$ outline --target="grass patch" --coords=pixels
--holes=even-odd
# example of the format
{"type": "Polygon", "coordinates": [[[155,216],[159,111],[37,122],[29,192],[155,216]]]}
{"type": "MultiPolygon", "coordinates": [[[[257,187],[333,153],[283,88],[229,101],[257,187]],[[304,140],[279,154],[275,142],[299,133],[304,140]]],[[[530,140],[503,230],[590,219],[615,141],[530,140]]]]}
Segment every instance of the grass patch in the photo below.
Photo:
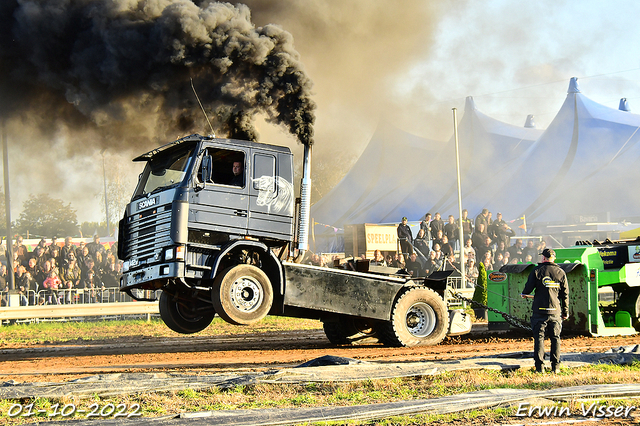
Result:
{"type": "MultiPolygon", "coordinates": [[[[61,343],[73,341],[95,341],[125,339],[133,337],[178,337],[183,335],[172,331],[158,318],[154,318],[149,321],[144,320],[65,322],[48,322],[15,324],[0,327],[0,346],[33,345],[40,344],[61,343]]],[[[293,330],[322,330],[322,322],[315,320],[269,316],[253,326],[234,326],[216,317],[208,328],[193,335],[200,336],[231,335],[293,330]]]]}
{"type": "MultiPolygon", "coordinates": [[[[543,389],[595,384],[630,383],[640,383],[640,362],[629,366],[598,365],[569,369],[558,375],[537,374],[528,369],[506,372],[487,370],[460,372],[449,372],[435,376],[342,382],[287,384],[260,384],[248,386],[239,386],[226,390],[215,388],[204,390],[187,389],[173,392],[152,392],[129,396],[101,398],[96,396],[84,399],[73,397],[56,399],[40,398],[33,400],[0,400],[0,425],[23,424],[46,420],[57,404],[59,408],[73,403],[77,410],[90,411],[92,406],[102,409],[111,405],[131,407],[139,403],[141,416],[152,417],[176,413],[215,410],[312,407],[317,406],[347,406],[441,397],[492,388],[543,389]],[[23,407],[31,403],[39,409],[43,409],[48,413],[36,416],[8,418],[7,413],[17,403],[23,407]]],[[[515,416],[516,408],[498,408],[441,415],[418,415],[395,417],[373,421],[351,422],[347,424],[409,425],[431,423],[469,424],[473,423],[484,424],[515,416]]],[[[622,406],[640,405],[637,400],[613,400],[601,402],[610,405],[622,406]]],[[[574,400],[571,410],[575,413],[581,411],[574,400]]],[[[65,417],[71,419],[86,418],[86,414],[76,415],[65,417]]],[[[61,420],[63,416],[59,415],[53,419],[61,420]]]]}
{"type": "MultiPolygon", "coordinates": [[[[449,372],[435,376],[342,382],[287,384],[260,384],[248,386],[239,386],[226,390],[215,388],[204,390],[187,389],[173,392],[152,392],[129,396],[101,398],[96,396],[84,399],[73,397],[57,399],[39,398],[35,400],[0,400],[0,425],[23,424],[46,420],[47,414],[28,417],[8,417],[7,413],[17,403],[23,407],[31,403],[50,414],[57,403],[60,408],[71,403],[79,410],[90,411],[93,404],[101,409],[110,405],[131,407],[139,403],[141,416],[152,417],[176,413],[215,410],[311,407],[316,406],[347,406],[441,397],[492,388],[543,389],[595,384],[640,383],[640,362],[629,366],[597,365],[564,370],[561,375],[537,374],[528,369],[506,372],[487,370],[459,372],[449,372]]],[[[515,415],[516,408],[500,408],[434,416],[425,414],[349,423],[356,424],[407,425],[433,423],[469,424],[472,420],[479,424],[485,424],[515,415]]],[[[637,400],[611,400],[603,403],[617,405],[640,405],[637,400]]],[[[86,418],[85,414],[65,417],[69,419],[86,418]]],[[[573,406],[572,413],[580,409],[573,406]]],[[[55,419],[63,419],[59,414],[55,419]]]]}
{"type": "MultiPolygon", "coordinates": [[[[125,414],[131,412],[137,404],[143,417],[155,417],[172,414],[213,410],[347,406],[441,397],[486,389],[505,388],[543,390],[563,387],[600,384],[640,383],[640,362],[629,366],[609,365],[603,364],[563,370],[557,375],[535,373],[531,370],[502,371],[488,370],[447,372],[437,376],[342,382],[287,384],[262,384],[239,386],[224,390],[217,388],[202,390],[187,389],[171,392],[151,392],[119,397],[100,397],[96,395],[86,398],[77,397],[0,400],[0,425],[25,424],[52,420],[83,419],[94,410],[109,412],[110,407],[126,407],[125,414]],[[19,408],[23,413],[31,403],[33,411],[44,410],[43,414],[8,417],[10,410],[14,415],[19,408]],[[76,413],[63,417],[60,410],[65,407],[75,408],[76,413]],[[57,408],[59,414],[55,417],[47,417],[57,408]]],[[[47,342],[65,342],[83,340],[112,340],[145,337],[180,337],[158,320],[116,321],[23,324],[0,328],[0,345],[39,344],[47,342]]],[[[499,408],[434,416],[425,414],[349,423],[367,425],[413,425],[431,423],[462,425],[498,423],[509,418],[514,421],[516,408],[499,408]]],[[[320,330],[320,321],[281,317],[268,317],[253,327],[233,327],[216,317],[212,325],[197,335],[226,335],[295,330],[320,330]]],[[[640,405],[638,400],[618,400],[605,402],[614,405],[640,405]]],[[[344,422],[322,424],[346,424],[344,422]]]]}

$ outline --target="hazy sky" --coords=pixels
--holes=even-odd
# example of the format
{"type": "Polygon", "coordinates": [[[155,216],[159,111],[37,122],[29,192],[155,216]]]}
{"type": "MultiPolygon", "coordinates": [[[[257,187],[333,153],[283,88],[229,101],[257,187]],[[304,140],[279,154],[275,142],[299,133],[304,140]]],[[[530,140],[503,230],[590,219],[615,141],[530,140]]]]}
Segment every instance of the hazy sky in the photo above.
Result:
{"type": "Polygon", "coordinates": [[[620,98],[627,97],[633,110],[640,110],[640,28],[635,21],[640,12],[640,3],[632,1],[542,1],[534,2],[494,0],[483,2],[468,2],[465,7],[448,11],[440,21],[434,50],[427,60],[407,71],[408,83],[403,82],[399,85],[409,93],[424,84],[429,85],[436,101],[461,108],[464,96],[472,95],[479,109],[492,117],[517,125],[523,124],[527,114],[535,114],[537,126],[545,129],[564,100],[570,77],[578,77],[581,90],[589,97],[610,107],[617,108],[620,98]]]}
{"type": "MultiPolygon", "coordinates": [[[[581,91],[597,102],[617,109],[621,97],[627,97],[632,112],[640,111],[640,2],[619,0],[601,1],[404,1],[399,0],[305,1],[257,1],[247,3],[254,8],[253,16],[255,24],[276,23],[291,32],[305,68],[313,83],[314,99],[318,105],[315,129],[314,172],[336,181],[364,149],[380,120],[385,120],[402,129],[426,138],[448,140],[452,133],[452,108],[463,110],[465,96],[473,96],[479,110],[492,117],[516,125],[523,125],[527,114],[533,114],[538,128],[546,128],[562,104],[571,77],[578,77],[581,91]]],[[[58,130],[48,149],[25,152],[21,149],[22,123],[9,125],[11,189],[14,220],[22,209],[22,204],[28,195],[46,192],[71,204],[77,210],[79,222],[104,220],[99,195],[103,189],[101,158],[99,152],[70,153],[65,138],[74,136],[58,130]],[[35,170],[50,169],[47,179],[34,179],[35,170]]],[[[131,184],[131,193],[141,166],[129,162],[141,149],[129,152],[120,147],[117,152],[107,150],[105,156],[131,184]]],[[[298,154],[301,146],[282,130],[258,120],[257,128],[263,142],[288,145],[298,154]]],[[[167,142],[179,135],[167,135],[167,142]]]]}

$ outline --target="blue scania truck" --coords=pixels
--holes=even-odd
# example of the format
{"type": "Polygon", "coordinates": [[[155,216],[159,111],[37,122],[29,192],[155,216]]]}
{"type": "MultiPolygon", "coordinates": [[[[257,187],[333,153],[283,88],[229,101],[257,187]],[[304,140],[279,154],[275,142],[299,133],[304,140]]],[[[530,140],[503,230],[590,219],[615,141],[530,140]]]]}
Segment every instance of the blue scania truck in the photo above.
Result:
{"type": "Polygon", "coordinates": [[[124,262],[120,288],[138,300],[149,300],[144,294],[160,292],[159,307],[161,317],[168,327],[179,333],[194,333],[206,329],[216,313],[227,322],[238,325],[253,324],[268,315],[276,315],[320,319],[330,341],[337,344],[376,340],[395,346],[433,345],[442,341],[446,335],[460,335],[471,330],[470,318],[449,301],[445,280],[414,279],[390,269],[362,268],[351,270],[313,266],[297,262],[307,252],[311,180],[311,146],[305,147],[300,197],[294,195],[294,158],[289,148],[253,142],[196,135],[189,135],[134,158],[146,164],[119,226],[118,256],[124,262]]]}

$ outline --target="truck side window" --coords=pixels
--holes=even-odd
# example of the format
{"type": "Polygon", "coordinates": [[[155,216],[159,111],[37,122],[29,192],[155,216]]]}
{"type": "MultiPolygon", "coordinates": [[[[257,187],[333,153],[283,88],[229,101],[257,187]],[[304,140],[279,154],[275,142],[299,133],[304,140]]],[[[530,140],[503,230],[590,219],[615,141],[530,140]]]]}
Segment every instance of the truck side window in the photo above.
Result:
{"type": "MultiPolygon", "coordinates": [[[[206,156],[210,156],[212,160],[212,179],[208,183],[237,186],[244,187],[246,182],[246,170],[245,153],[241,151],[215,148],[207,148],[206,156]]],[[[202,167],[200,166],[198,170],[198,180],[202,183],[202,167]]]]}
{"type": "Polygon", "coordinates": [[[261,154],[255,154],[254,158],[253,181],[252,179],[254,189],[275,193],[277,189],[275,177],[275,157],[271,155],[261,154]]]}

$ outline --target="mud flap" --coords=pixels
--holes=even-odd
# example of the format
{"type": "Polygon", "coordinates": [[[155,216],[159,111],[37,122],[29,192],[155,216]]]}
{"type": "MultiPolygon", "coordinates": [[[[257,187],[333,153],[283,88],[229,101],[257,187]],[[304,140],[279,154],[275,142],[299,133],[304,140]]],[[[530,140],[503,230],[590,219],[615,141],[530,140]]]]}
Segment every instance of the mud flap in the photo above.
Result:
{"type": "Polygon", "coordinates": [[[472,327],[471,319],[470,315],[466,314],[463,310],[449,310],[449,329],[447,333],[448,336],[455,336],[462,335],[466,334],[470,332],[472,327]]]}

